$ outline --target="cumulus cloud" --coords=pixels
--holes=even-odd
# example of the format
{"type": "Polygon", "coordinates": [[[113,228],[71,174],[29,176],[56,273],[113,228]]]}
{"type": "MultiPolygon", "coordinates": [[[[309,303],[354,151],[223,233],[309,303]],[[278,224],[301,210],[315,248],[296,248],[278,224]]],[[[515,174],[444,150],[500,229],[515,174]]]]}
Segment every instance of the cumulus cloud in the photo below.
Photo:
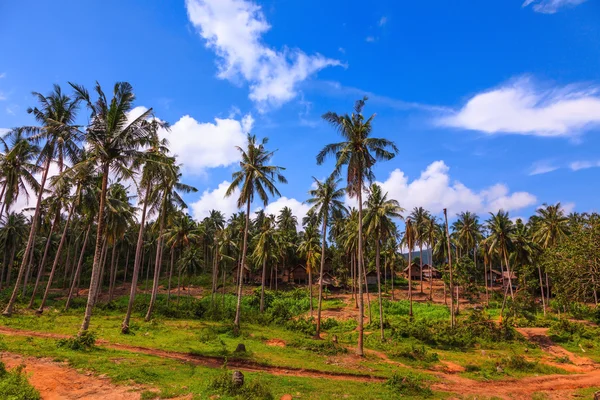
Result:
{"type": "Polygon", "coordinates": [[[534,11],[537,12],[547,14],[554,14],[562,8],[573,7],[583,3],[588,0],[525,0],[521,7],[527,7],[531,5],[534,11]]]}
{"type": "MultiPolygon", "coordinates": [[[[252,130],[254,120],[251,115],[247,114],[239,120],[232,118],[221,119],[215,118],[214,122],[199,122],[189,115],[185,115],[172,125],[169,130],[160,130],[159,137],[168,139],[171,152],[177,156],[179,162],[183,164],[184,171],[191,175],[204,175],[209,168],[224,167],[231,165],[239,160],[239,153],[235,147],[243,145],[246,140],[246,134],[252,130]]],[[[130,118],[134,119],[148,109],[141,106],[133,109],[130,113],[130,118]]]]}
{"type": "Polygon", "coordinates": [[[238,211],[237,202],[239,195],[239,191],[236,190],[231,197],[225,197],[226,192],[231,182],[227,181],[222,181],[215,190],[207,189],[203,192],[199,200],[190,204],[192,216],[197,220],[201,220],[209,215],[211,210],[218,210],[224,213],[227,218],[238,211]]]}
{"type": "Polygon", "coordinates": [[[519,134],[552,137],[562,137],[575,136],[585,129],[600,123],[600,96],[597,88],[583,85],[572,85],[547,89],[537,88],[529,78],[521,78],[497,88],[477,94],[470,99],[461,109],[438,119],[438,125],[479,131],[489,134],[519,134]]]}
{"type": "Polygon", "coordinates": [[[245,81],[250,85],[250,99],[256,102],[260,110],[264,111],[269,107],[276,107],[294,98],[297,93],[297,85],[323,68],[343,65],[340,61],[327,58],[319,54],[308,55],[299,49],[291,49],[275,50],[263,42],[263,35],[271,29],[259,5],[249,0],[186,0],[186,6],[189,19],[206,43],[207,47],[215,51],[219,59],[219,78],[236,82],[245,81]]]}
{"type": "Polygon", "coordinates": [[[503,184],[496,184],[479,191],[469,188],[460,182],[451,180],[448,166],[442,161],[434,161],[422,172],[418,178],[411,181],[399,168],[391,172],[387,180],[379,183],[385,191],[389,193],[389,197],[398,200],[403,208],[409,211],[416,207],[421,206],[436,214],[441,213],[446,207],[450,215],[463,211],[482,212],[495,212],[501,209],[509,211],[518,210],[536,204],[537,200],[534,195],[526,192],[510,192],[508,187],[503,184]]]}
{"type": "Polygon", "coordinates": [[[285,207],[289,207],[298,220],[298,227],[300,227],[302,223],[302,219],[306,216],[307,213],[310,208],[310,206],[297,200],[293,198],[288,198],[284,196],[279,198],[272,202],[268,204],[264,211],[268,214],[278,215],[281,210],[285,207]]]}
{"type": "Polygon", "coordinates": [[[579,170],[592,168],[596,167],[600,167],[600,161],[575,161],[569,164],[569,168],[574,171],[578,171],[579,170]]]}
{"type": "Polygon", "coordinates": [[[531,167],[529,174],[530,176],[544,174],[555,171],[561,167],[556,166],[546,161],[539,161],[534,163],[531,167]]]}

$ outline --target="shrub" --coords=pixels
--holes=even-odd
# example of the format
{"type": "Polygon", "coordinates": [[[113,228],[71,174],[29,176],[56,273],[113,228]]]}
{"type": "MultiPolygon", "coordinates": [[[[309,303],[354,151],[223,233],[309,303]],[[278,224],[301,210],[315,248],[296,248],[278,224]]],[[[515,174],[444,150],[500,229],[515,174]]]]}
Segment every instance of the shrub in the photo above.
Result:
{"type": "Polygon", "coordinates": [[[430,388],[423,385],[422,380],[416,378],[410,375],[405,376],[401,376],[395,373],[390,379],[384,384],[399,394],[404,395],[413,396],[417,396],[420,398],[429,397],[433,394],[430,388]]]}
{"type": "Polygon", "coordinates": [[[232,376],[232,372],[224,366],[222,372],[214,378],[212,380],[209,384],[209,389],[213,390],[217,394],[229,396],[239,399],[248,400],[271,400],[274,398],[267,386],[258,380],[254,380],[249,382],[245,382],[242,386],[237,386],[233,383],[232,376]]]}
{"type": "Polygon", "coordinates": [[[313,352],[319,354],[329,356],[333,356],[339,354],[347,353],[348,350],[344,347],[336,343],[330,341],[324,340],[298,339],[292,341],[288,343],[288,346],[295,348],[313,352]]]}
{"type": "Polygon", "coordinates": [[[37,400],[41,399],[39,392],[29,383],[23,371],[25,365],[20,365],[11,371],[7,371],[4,364],[0,361],[0,398],[8,400],[37,400]]]}
{"type": "Polygon", "coordinates": [[[426,363],[434,363],[439,361],[439,356],[437,353],[428,351],[424,346],[415,346],[414,344],[409,347],[397,351],[393,351],[389,354],[393,357],[403,358],[409,360],[414,361],[418,361],[426,363]]]}
{"type": "Polygon", "coordinates": [[[57,342],[57,346],[67,348],[76,351],[87,351],[93,349],[95,346],[96,338],[96,334],[91,331],[85,331],[80,334],[73,337],[72,338],[62,339],[57,342]]]}

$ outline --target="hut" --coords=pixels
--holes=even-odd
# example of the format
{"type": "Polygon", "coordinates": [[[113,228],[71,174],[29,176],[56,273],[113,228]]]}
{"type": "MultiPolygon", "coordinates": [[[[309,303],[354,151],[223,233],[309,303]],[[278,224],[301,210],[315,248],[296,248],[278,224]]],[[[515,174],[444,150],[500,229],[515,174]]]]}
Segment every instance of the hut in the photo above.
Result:
{"type": "Polygon", "coordinates": [[[421,270],[420,265],[416,263],[412,263],[410,266],[405,268],[403,272],[404,272],[404,274],[408,279],[409,275],[409,269],[410,271],[410,277],[414,280],[420,280],[421,278],[421,270]]]}
{"type": "Polygon", "coordinates": [[[434,279],[439,279],[443,276],[439,270],[428,264],[424,264],[423,267],[423,276],[424,278],[429,280],[434,279]]]}
{"type": "Polygon", "coordinates": [[[308,282],[308,273],[305,266],[299,264],[290,270],[289,282],[292,282],[298,284],[307,284],[308,282]]]}
{"type": "Polygon", "coordinates": [[[378,281],[377,280],[377,272],[373,270],[373,271],[368,272],[366,275],[366,280],[368,285],[377,285],[378,281]]]}
{"type": "MultiPolygon", "coordinates": [[[[339,286],[338,285],[338,283],[335,277],[328,272],[324,272],[323,275],[323,286],[327,288],[331,288],[339,286]]],[[[318,282],[319,286],[321,284],[321,280],[319,277],[318,282]]]]}

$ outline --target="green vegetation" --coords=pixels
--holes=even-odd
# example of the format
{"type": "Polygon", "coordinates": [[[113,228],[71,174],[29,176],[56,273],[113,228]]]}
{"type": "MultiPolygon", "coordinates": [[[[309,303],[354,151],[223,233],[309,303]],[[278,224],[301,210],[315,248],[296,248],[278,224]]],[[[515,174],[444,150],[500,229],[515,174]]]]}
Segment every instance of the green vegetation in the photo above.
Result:
{"type": "Polygon", "coordinates": [[[0,398],[7,400],[37,400],[41,399],[39,392],[33,387],[29,383],[25,374],[23,371],[24,366],[22,365],[18,366],[11,371],[7,371],[5,365],[0,361],[0,398]]]}

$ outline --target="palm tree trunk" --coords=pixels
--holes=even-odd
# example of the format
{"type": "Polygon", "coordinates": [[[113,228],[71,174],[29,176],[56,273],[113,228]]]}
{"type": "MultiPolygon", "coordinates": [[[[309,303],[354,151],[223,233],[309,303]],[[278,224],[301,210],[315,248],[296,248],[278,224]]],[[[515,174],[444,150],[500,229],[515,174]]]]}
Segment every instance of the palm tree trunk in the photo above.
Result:
{"type": "MultiPolygon", "coordinates": [[[[487,263],[484,257],[484,279],[486,298],[486,302],[489,307],[489,293],[488,284],[487,263]]],[[[491,277],[491,273],[490,271],[490,275],[491,277]]]]}
{"type": "Polygon", "coordinates": [[[146,322],[150,321],[153,310],[157,296],[158,292],[158,287],[162,262],[163,233],[164,229],[167,199],[167,195],[165,192],[164,197],[160,218],[159,236],[158,236],[156,253],[154,274],[152,290],[150,302],[145,318],[146,322]]]}
{"type": "Polygon", "coordinates": [[[171,287],[172,278],[174,263],[174,247],[171,247],[170,264],[169,275],[168,280],[167,299],[167,307],[169,306],[171,287]]]}
{"type": "Polygon", "coordinates": [[[123,285],[125,285],[125,284],[127,280],[127,275],[129,263],[130,247],[128,243],[127,246],[126,261],[124,271],[123,285]]]}
{"type": "Polygon", "coordinates": [[[392,263],[390,266],[391,278],[391,298],[393,302],[395,300],[394,287],[394,283],[396,275],[395,274],[395,266],[393,262],[392,263]]]}
{"type": "Polygon", "coordinates": [[[362,357],[364,354],[363,346],[364,336],[364,305],[362,279],[362,271],[364,270],[363,253],[363,248],[362,225],[363,221],[362,198],[362,192],[363,188],[362,183],[362,179],[359,178],[358,187],[358,264],[358,270],[359,310],[358,333],[358,345],[357,354],[362,357]]]}
{"type": "Polygon", "coordinates": [[[411,246],[409,246],[408,253],[408,286],[409,308],[409,317],[411,317],[412,319],[413,313],[413,308],[412,287],[412,250],[411,246]]]}
{"type": "Polygon", "coordinates": [[[546,308],[543,284],[541,268],[539,264],[537,265],[538,269],[539,279],[541,293],[541,297],[543,309],[544,317],[546,314],[546,308]]]}
{"type": "Polygon", "coordinates": [[[0,220],[1,220],[6,204],[6,200],[5,202],[4,196],[8,181],[5,181],[2,186],[2,190],[0,194],[0,201],[2,201],[2,205],[0,209],[0,220]]]}
{"type": "MultiPolygon", "coordinates": [[[[38,314],[42,314],[52,283],[59,261],[61,252],[66,238],[69,227],[70,222],[75,208],[75,201],[72,202],[69,212],[61,237],[56,253],[52,267],[40,306],[36,312],[38,314]]],[[[31,302],[30,306],[33,305],[34,296],[32,296],[31,302]]],[[[35,289],[34,294],[35,296],[35,289]]]]}
{"type": "Polygon", "coordinates": [[[429,243],[431,247],[430,248],[430,272],[429,293],[429,300],[432,301],[433,299],[433,276],[434,270],[433,272],[434,267],[433,256],[434,241],[432,237],[430,235],[430,241],[429,243]]]}
{"type": "Polygon", "coordinates": [[[105,163],[103,167],[102,185],[100,201],[97,219],[97,235],[90,284],[87,303],[83,321],[80,330],[80,334],[88,330],[96,297],[98,290],[98,283],[100,276],[102,249],[103,237],[105,223],[104,214],[104,209],[105,205],[109,171],[109,164],[105,163]]]}
{"type": "Polygon", "coordinates": [[[266,277],[266,269],[267,259],[266,254],[263,260],[261,283],[261,288],[260,309],[260,313],[264,313],[264,296],[266,277]]]}
{"type": "Polygon", "coordinates": [[[6,285],[8,287],[10,285],[12,268],[13,268],[14,260],[15,256],[16,248],[14,245],[11,250],[11,255],[9,261],[7,270],[6,285]]]}
{"type": "MultiPolygon", "coordinates": [[[[29,259],[28,255],[33,252],[33,246],[35,239],[40,212],[43,194],[48,173],[50,166],[51,159],[48,157],[44,170],[40,184],[35,211],[33,216],[28,239],[23,258],[19,270],[16,281],[15,286],[8,303],[3,313],[4,316],[11,316],[13,311],[14,304],[16,300],[20,285],[27,266],[29,259]]],[[[33,254],[30,255],[33,259],[33,254]]]]}
{"type": "Polygon", "coordinates": [[[58,222],[60,216],[60,212],[58,212],[55,218],[52,223],[50,231],[47,238],[45,247],[42,259],[39,265],[38,271],[31,298],[29,303],[28,308],[33,308],[33,306],[41,278],[44,273],[45,267],[46,262],[49,250],[52,241],[52,237],[55,228],[58,222]]]}
{"type": "Polygon", "coordinates": [[[245,225],[243,241],[243,247],[240,267],[239,272],[238,287],[237,294],[236,313],[234,321],[234,332],[239,334],[240,328],[241,306],[242,290],[243,282],[242,284],[243,271],[246,260],[247,244],[249,224],[250,202],[250,198],[247,201],[247,206],[245,218],[245,225]]]}
{"type": "MultiPolygon", "coordinates": [[[[455,319],[453,293],[453,275],[452,260],[450,238],[448,226],[447,211],[448,210],[444,209],[445,225],[446,236],[447,242],[448,264],[449,268],[449,287],[451,302],[450,308],[451,314],[451,327],[454,328],[455,324],[455,319]]],[[[443,295],[446,297],[446,294],[443,295]]]]}
{"type": "Polygon", "coordinates": [[[75,291],[76,286],[79,279],[82,267],[85,252],[90,232],[92,225],[90,224],[86,232],[81,251],[78,263],[71,284],[68,297],[65,306],[65,311],[69,309],[72,298],[75,291]]]}
{"type": "Polygon", "coordinates": [[[325,260],[326,239],[327,227],[328,211],[326,208],[323,212],[322,240],[321,257],[320,263],[319,282],[319,290],[318,299],[317,314],[316,337],[320,339],[321,319],[322,304],[323,290],[323,279],[325,260]]]}
{"type": "Polygon", "coordinates": [[[97,286],[96,295],[94,302],[94,304],[98,302],[99,297],[101,293],[104,281],[104,275],[107,255],[108,249],[108,238],[105,238],[103,243],[101,259],[100,264],[101,268],[100,269],[100,273],[97,286]]]}
{"type": "Polygon", "coordinates": [[[507,256],[507,252],[505,248],[504,251],[504,255],[505,263],[507,271],[508,277],[508,282],[510,290],[512,300],[514,301],[514,295],[512,285],[511,272],[507,256]]]}
{"type": "Polygon", "coordinates": [[[379,233],[376,242],[376,265],[378,285],[378,289],[379,311],[380,327],[381,339],[383,342],[384,338],[383,312],[382,301],[381,281],[380,272],[380,240],[379,233]]]}
{"type": "Polygon", "coordinates": [[[112,301],[113,297],[114,289],[114,284],[116,276],[116,262],[115,260],[117,252],[116,253],[117,244],[115,243],[112,248],[111,261],[110,271],[109,278],[110,282],[109,283],[109,297],[108,302],[112,301]]]}
{"type": "Polygon", "coordinates": [[[420,293],[423,294],[423,268],[422,249],[422,240],[419,240],[420,261],[420,293]]]}
{"type": "Polygon", "coordinates": [[[308,278],[309,298],[310,316],[312,319],[313,315],[313,305],[312,286],[312,264],[309,269],[308,267],[308,278]]]}
{"type": "Polygon", "coordinates": [[[367,307],[369,311],[369,324],[370,324],[373,318],[372,317],[372,310],[368,285],[366,273],[366,268],[363,267],[363,276],[364,282],[365,292],[367,299],[367,307]]]}

